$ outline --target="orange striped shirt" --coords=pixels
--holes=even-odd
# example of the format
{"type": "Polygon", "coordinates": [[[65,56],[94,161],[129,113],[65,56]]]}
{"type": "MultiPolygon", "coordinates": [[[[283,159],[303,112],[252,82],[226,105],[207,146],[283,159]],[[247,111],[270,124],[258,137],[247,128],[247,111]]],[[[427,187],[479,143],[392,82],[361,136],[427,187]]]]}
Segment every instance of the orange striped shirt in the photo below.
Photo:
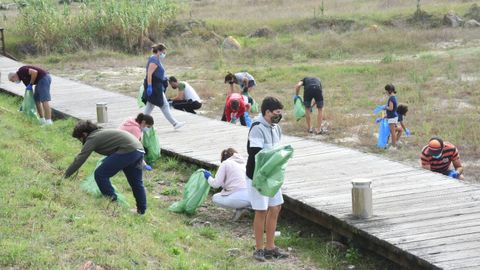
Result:
{"type": "Polygon", "coordinates": [[[444,146],[441,157],[438,159],[434,159],[428,152],[428,145],[423,148],[420,156],[422,165],[429,165],[432,171],[442,173],[446,173],[449,169],[451,162],[461,159],[459,153],[456,147],[452,144],[448,142],[444,142],[444,146]]]}

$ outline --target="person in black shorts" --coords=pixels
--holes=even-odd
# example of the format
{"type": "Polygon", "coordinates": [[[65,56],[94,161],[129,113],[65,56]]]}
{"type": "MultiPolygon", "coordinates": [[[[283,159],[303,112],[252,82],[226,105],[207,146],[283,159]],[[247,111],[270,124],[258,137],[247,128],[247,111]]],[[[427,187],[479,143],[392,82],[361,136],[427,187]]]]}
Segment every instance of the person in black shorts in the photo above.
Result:
{"type": "Polygon", "coordinates": [[[304,89],[304,105],[306,109],[305,112],[305,116],[307,125],[307,129],[309,133],[313,133],[314,130],[311,124],[311,107],[316,104],[318,110],[317,119],[317,125],[315,129],[315,134],[324,134],[325,132],[321,126],[323,118],[323,107],[324,103],[321,83],[319,79],[314,77],[305,77],[296,84],[295,89],[296,94],[295,99],[299,94],[300,90],[303,85],[304,89]],[[311,104],[314,99],[315,103],[311,104]]]}

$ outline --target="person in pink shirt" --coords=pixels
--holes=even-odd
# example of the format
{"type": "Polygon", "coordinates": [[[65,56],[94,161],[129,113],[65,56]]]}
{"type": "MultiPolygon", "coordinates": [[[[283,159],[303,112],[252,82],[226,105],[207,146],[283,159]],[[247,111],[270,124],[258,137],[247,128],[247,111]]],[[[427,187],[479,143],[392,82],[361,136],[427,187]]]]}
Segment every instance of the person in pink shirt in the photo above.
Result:
{"type": "Polygon", "coordinates": [[[247,208],[251,208],[251,206],[245,179],[246,160],[232,148],[229,148],[222,151],[221,156],[221,164],[214,178],[209,171],[205,171],[205,177],[211,187],[216,188],[222,187],[222,191],[213,195],[212,200],[218,206],[229,209],[236,209],[235,213],[232,219],[234,221],[238,220],[247,208]]]}
{"type": "Polygon", "coordinates": [[[119,128],[120,129],[128,132],[135,136],[138,140],[141,140],[143,132],[147,131],[153,126],[154,122],[154,121],[152,116],[141,113],[139,114],[138,114],[136,118],[129,118],[123,122],[119,128]]]}

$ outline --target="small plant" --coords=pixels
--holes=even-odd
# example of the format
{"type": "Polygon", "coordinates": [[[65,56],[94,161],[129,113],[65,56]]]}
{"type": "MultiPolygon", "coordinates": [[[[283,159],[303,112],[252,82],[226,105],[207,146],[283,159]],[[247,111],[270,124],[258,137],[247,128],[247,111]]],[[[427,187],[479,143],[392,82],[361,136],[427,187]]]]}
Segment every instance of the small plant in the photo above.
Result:
{"type": "Polygon", "coordinates": [[[361,253],[360,255],[359,250],[352,246],[353,247],[348,248],[345,254],[345,258],[351,263],[353,263],[357,261],[361,258],[361,253]]]}
{"type": "Polygon", "coordinates": [[[217,231],[210,227],[202,227],[200,230],[199,234],[204,237],[211,240],[215,240],[217,237],[217,231]]]}
{"type": "Polygon", "coordinates": [[[160,194],[166,196],[175,196],[180,194],[179,189],[178,191],[177,187],[167,187],[163,189],[160,194]]]}
{"type": "Polygon", "coordinates": [[[381,63],[388,64],[393,62],[396,61],[396,56],[393,54],[389,54],[387,55],[386,55],[382,58],[381,63]]]}

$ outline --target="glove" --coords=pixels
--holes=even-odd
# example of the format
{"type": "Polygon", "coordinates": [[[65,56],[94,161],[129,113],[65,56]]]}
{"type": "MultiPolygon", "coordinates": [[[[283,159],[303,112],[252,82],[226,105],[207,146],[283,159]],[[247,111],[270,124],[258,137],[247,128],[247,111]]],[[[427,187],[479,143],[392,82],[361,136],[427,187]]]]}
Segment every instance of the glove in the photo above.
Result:
{"type": "Polygon", "coordinates": [[[449,177],[454,178],[458,178],[459,174],[456,170],[452,170],[448,175],[449,177]]]}
{"type": "Polygon", "coordinates": [[[380,105],[376,107],[373,112],[375,113],[373,114],[377,114],[383,110],[386,110],[387,106],[385,105],[380,105]]]}
{"type": "Polygon", "coordinates": [[[377,118],[375,121],[376,124],[379,124],[382,120],[384,118],[377,118]]]}
{"type": "Polygon", "coordinates": [[[211,172],[207,170],[204,170],[204,173],[203,171],[205,179],[208,180],[211,175],[211,172]]]}
{"type": "Polygon", "coordinates": [[[406,137],[409,137],[411,134],[410,130],[407,128],[405,130],[406,137]]]}
{"type": "Polygon", "coordinates": [[[28,84],[26,88],[26,90],[28,90],[32,91],[33,89],[33,88],[32,84],[28,84]]]}
{"type": "Polygon", "coordinates": [[[148,171],[149,171],[153,170],[151,166],[147,164],[144,164],[144,169],[148,171]]]}
{"type": "Polygon", "coordinates": [[[151,96],[153,92],[152,85],[148,85],[147,88],[147,96],[151,96]]]}

